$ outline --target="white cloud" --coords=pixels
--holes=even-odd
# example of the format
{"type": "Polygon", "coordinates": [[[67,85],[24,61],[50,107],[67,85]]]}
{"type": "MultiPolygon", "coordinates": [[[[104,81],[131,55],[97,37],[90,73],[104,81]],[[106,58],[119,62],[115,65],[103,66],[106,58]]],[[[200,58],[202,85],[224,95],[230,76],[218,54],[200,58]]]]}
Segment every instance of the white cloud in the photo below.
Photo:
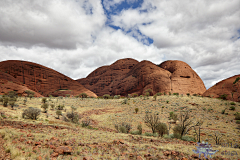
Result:
{"type": "Polygon", "coordinates": [[[92,41],[92,35],[94,36],[105,24],[106,18],[103,11],[100,1],[80,1],[76,2],[72,0],[66,1],[60,0],[54,0],[50,1],[46,0],[37,1],[27,0],[14,1],[10,0],[0,1],[0,36],[0,41],[5,44],[20,46],[26,46],[28,47],[36,45],[41,45],[46,46],[52,48],[60,48],[75,49],[77,44],[82,47],[86,47],[91,45],[92,41]],[[89,14],[91,9],[93,14],[89,14]]]}

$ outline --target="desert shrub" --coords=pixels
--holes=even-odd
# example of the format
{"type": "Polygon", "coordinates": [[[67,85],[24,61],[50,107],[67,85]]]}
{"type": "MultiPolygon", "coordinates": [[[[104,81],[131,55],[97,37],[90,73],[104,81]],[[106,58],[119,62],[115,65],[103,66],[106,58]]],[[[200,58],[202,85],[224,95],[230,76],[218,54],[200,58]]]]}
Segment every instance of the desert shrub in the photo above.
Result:
{"type": "Polygon", "coordinates": [[[44,113],[46,113],[49,106],[49,105],[45,103],[40,107],[44,109],[44,113]]]}
{"type": "Polygon", "coordinates": [[[156,93],[153,97],[156,102],[157,97],[156,93]]]}
{"type": "Polygon", "coordinates": [[[166,95],[167,95],[165,91],[163,94],[166,95]]]}
{"type": "Polygon", "coordinates": [[[51,106],[51,110],[54,110],[55,106],[54,104],[49,105],[51,106]]]}
{"type": "Polygon", "coordinates": [[[233,110],[234,112],[235,108],[234,106],[230,106],[229,110],[233,110]]]}
{"type": "Polygon", "coordinates": [[[169,117],[172,118],[172,117],[174,113],[175,112],[169,112],[169,117]]]}
{"type": "Polygon", "coordinates": [[[225,114],[225,110],[227,109],[225,109],[221,111],[221,114],[225,114]]]}
{"type": "Polygon", "coordinates": [[[141,135],[138,130],[134,130],[136,131],[131,131],[130,134],[137,135],[141,135]]]}
{"type": "Polygon", "coordinates": [[[178,93],[174,93],[172,94],[178,96],[180,94],[178,93]]]}
{"type": "Polygon", "coordinates": [[[66,106],[63,105],[59,105],[55,108],[58,110],[64,110],[62,109],[66,106]]]}
{"type": "Polygon", "coordinates": [[[148,92],[146,92],[145,95],[147,98],[149,97],[150,93],[148,92]]]}
{"type": "Polygon", "coordinates": [[[169,92],[169,95],[171,95],[171,92],[169,92]]]}
{"type": "Polygon", "coordinates": [[[104,97],[102,98],[106,99],[110,99],[110,95],[108,94],[106,94],[102,96],[104,97]]]}
{"type": "Polygon", "coordinates": [[[158,124],[156,129],[158,133],[162,138],[163,134],[165,134],[167,133],[167,125],[164,123],[158,123],[158,124]]]}
{"type": "Polygon", "coordinates": [[[145,136],[149,136],[158,137],[158,133],[153,133],[145,132],[144,134],[145,136]]]}
{"type": "Polygon", "coordinates": [[[236,105],[237,104],[233,102],[229,103],[232,105],[236,105]]]}
{"type": "Polygon", "coordinates": [[[140,123],[137,127],[138,131],[141,136],[142,133],[142,125],[140,123]]]}
{"type": "Polygon", "coordinates": [[[85,120],[82,120],[82,124],[81,125],[82,127],[86,127],[90,125],[90,120],[88,116],[85,120]]]}
{"type": "Polygon", "coordinates": [[[236,123],[239,124],[240,124],[240,120],[236,120],[236,123]]]}
{"type": "Polygon", "coordinates": [[[143,119],[145,124],[150,128],[151,128],[153,133],[157,132],[156,131],[156,129],[158,125],[160,119],[159,119],[158,115],[154,114],[146,113],[145,117],[143,119]]]}
{"type": "Polygon", "coordinates": [[[22,117],[25,118],[35,120],[37,119],[41,112],[41,110],[37,108],[30,107],[27,109],[23,110],[22,117]]]}
{"type": "Polygon", "coordinates": [[[227,100],[227,96],[229,95],[225,94],[222,94],[224,95],[221,95],[218,97],[224,100],[227,100]]]}
{"type": "Polygon", "coordinates": [[[45,103],[46,103],[47,99],[48,98],[43,97],[45,98],[42,98],[42,102],[45,103]]]}
{"type": "Polygon", "coordinates": [[[240,113],[239,113],[235,115],[235,120],[240,120],[240,113]]]}
{"type": "Polygon", "coordinates": [[[197,94],[193,94],[193,96],[199,96],[197,94]]]}
{"type": "Polygon", "coordinates": [[[185,141],[190,141],[188,142],[192,141],[196,142],[196,139],[194,137],[188,136],[182,136],[182,138],[181,139],[185,141]]]}
{"type": "Polygon", "coordinates": [[[115,124],[115,128],[118,132],[123,133],[129,133],[132,128],[131,124],[123,122],[119,124],[115,124]],[[121,132],[124,131],[124,127],[126,130],[126,132],[121,132]]]}
{"type": "Polygon", "coordinates": [[[135,112],[136,114],[139,110],[139,108],[135,108],[135,112]]]}
{"type": "Polygon", "coordinates": [[[71,109],[72,107],[72,112],[68,112],[66,115],[67,118],[73,123],[74,123],[78,124],[79,122],[80,117],[77,113],[73,112],[76,108],[72,106],[71,109]]]}
{"type": "Polygon", "coordinates": [[[171,139],[170,135],[165,134],[164,133],[163,138],[170,139],[171,139]]]}
{"type": "Polygon", "coordinates": [[[62,113],[60,110],[57,110],[56,113],[57,117],[58,115],[57,119],[59,119],[59,116],[63,114],[62,113]]]}
{"type": "Polygon", "coordinates": [[[138,95],[139,94],[136,93],[132,94],[132,97],[138,97],[138,95]]]}
{"type": "Polygon", "coordinates": [[[120,126],[119,128],[119,132],[122,133],[127,133],[126,127],[124,126],[120,126]]]}
{"type": "Polygon", "coordinates": [[[190,95],[190,93],[185,94],[189,97],[190,95]]]}
{"type": "Polygon", "coordinates": [[[1,96],[0,101],[1,102],[3,103],[3,98],[1,96]]]}
{"type": "Polygon", "coordinates": [[[85,93],[81,93],[80,95],[79,93],[79,98],[80,96],[83,100],[83,98],[87,98],[89,96],[85,93]]]}
{"type": "Polygon", "coordinates": [[[3,99],[3,106],[5,107],[9,106],[8,105],[9,98],[4,96],[3,99]]]}
{"type": "Polygon", "coordinates": [[[120,99],[120,95],[116,95],[115,94],[114,99],[120,99]]]}
{"type": "Polygon", "coordinates": [[[125,98],[122,103],[123,104],[127,104],[128,100],[129,99],[125,98]]]}
{"type": "Polygon", "coordinates": [[[174,138],[176,138],[180,139],[181,138],[182,128],[180,125],[176,125],[173,129],[173,134],[174,138]]]}
{"type": "Polygon", "coordinates": [[[161,96],[162,94],[163,93],[159,92],[158,91],[157,96],[161,96]]]}

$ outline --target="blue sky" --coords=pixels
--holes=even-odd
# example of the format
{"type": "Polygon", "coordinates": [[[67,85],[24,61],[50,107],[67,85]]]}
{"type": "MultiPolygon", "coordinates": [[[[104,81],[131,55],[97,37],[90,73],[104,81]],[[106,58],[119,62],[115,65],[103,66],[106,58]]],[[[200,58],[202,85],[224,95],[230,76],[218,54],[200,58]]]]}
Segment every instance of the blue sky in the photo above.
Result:
{"type": "Polygon", "coordinates": [[[40,0],[36,1],[28,0],[19,0],[12,3],[9,1],[0,1],[0,61],[9,60],[24,60],[34,62],[54,69],[74,79],[84,78],[94,70],[103,65],[109,65],[122,58],[133,58],[139,61],[148,60],[156,64],[159,64],[167,60],[177,60],[184,61],[192,67],[202,79],[207,88],[226,78],[239,74],[240,62],[240,12],[239,8],[240,4],[240,0],[230,0],[226,1],[218,0],[204,0],[198,1],[180,0],[66,0],[40,0]]]}

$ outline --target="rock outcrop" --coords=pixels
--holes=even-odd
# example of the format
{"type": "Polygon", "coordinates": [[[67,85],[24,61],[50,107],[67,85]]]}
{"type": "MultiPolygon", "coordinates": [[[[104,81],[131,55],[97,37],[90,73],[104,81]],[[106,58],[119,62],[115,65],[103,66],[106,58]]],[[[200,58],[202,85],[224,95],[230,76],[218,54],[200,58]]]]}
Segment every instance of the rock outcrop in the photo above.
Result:
{"type": "Polygon", "coordinates": [[[238,76],[240,79],[240,75],[235,75],[235,76],[228,78],[217,83],[206,91],[207,92],[204,92],[203,96],[207,97],[220,98],[222,94],[223,95],[225,94],[227,95],[226,99],[228,100],[239,101],[240,97],[240,81],[235,85],[237,86],[233,86],[233,83],[236,79],[238,76]],[[238,89],[238,90],[235,89],[239,88],[238,89]],[[233,92],[233,97],[232,95],[233,92]]]}
{"type": "Polygon", "coordinates": [[[14,60],[10,60],[8,61],[0,62],[0,69],[2,72],[11,76],[16,80],[11,80],[13,81],[17,81],[21,83],[27,87],[28,88],[44,96],[50,96],[48,95],[59,96],[65,96],[64,94],[68,93],[69,94],[74,96],[84,92],[88,94],[90,96],[97,97],[96,94],[87,89],[83,86],[74,80],[54,70],[38,64],[30,62],[14,60]]]}
{"type": "Polygon", "coordinates": [[[14,91],[20,96],[26,96],[26,95],[25,91],[28,90],[34,92],[34,96],[37,97],[42,97],[42,95],[33,91],[27,87],[10,75],[6,73],[0,72],[0,94],[3,95],[4,93],[8,93],[10,91],[14,91]]]}
{"type": "Polygon", "coordinates": [[[99,96],[106,94],[115,95],[121,95],[125,96],[128,94],[137,93],[138,95],[143,94],[145,90],[150,89],[152,90],[154,94],[158,92],[186,94],[187,93],[194,94],[203,94],[206,90],[205,86],[201,79],[196,73],[189,65],[184,62],[180,61],[166,61],[159,65],[156,65],[149,61],[143,61],[139,62],[130,58],[119,60],[109,66],[104,66],[97,69],[85,78],[77,80],[80,83],[90,90],[91,90],[99,96]]]}

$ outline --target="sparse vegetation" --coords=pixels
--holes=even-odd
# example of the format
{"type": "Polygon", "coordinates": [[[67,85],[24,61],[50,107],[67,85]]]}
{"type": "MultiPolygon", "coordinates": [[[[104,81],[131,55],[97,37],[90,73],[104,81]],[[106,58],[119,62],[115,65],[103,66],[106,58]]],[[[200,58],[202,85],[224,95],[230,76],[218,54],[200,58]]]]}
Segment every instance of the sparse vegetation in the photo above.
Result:
{"type": "Polygon", "coordinates": [[[29,107],[29,108],[24,110],[22,114],[22,117],[25,118],[35,120],[37,119],[41,112],[41,110],[37,108],[35,108],[29,107]]]}

